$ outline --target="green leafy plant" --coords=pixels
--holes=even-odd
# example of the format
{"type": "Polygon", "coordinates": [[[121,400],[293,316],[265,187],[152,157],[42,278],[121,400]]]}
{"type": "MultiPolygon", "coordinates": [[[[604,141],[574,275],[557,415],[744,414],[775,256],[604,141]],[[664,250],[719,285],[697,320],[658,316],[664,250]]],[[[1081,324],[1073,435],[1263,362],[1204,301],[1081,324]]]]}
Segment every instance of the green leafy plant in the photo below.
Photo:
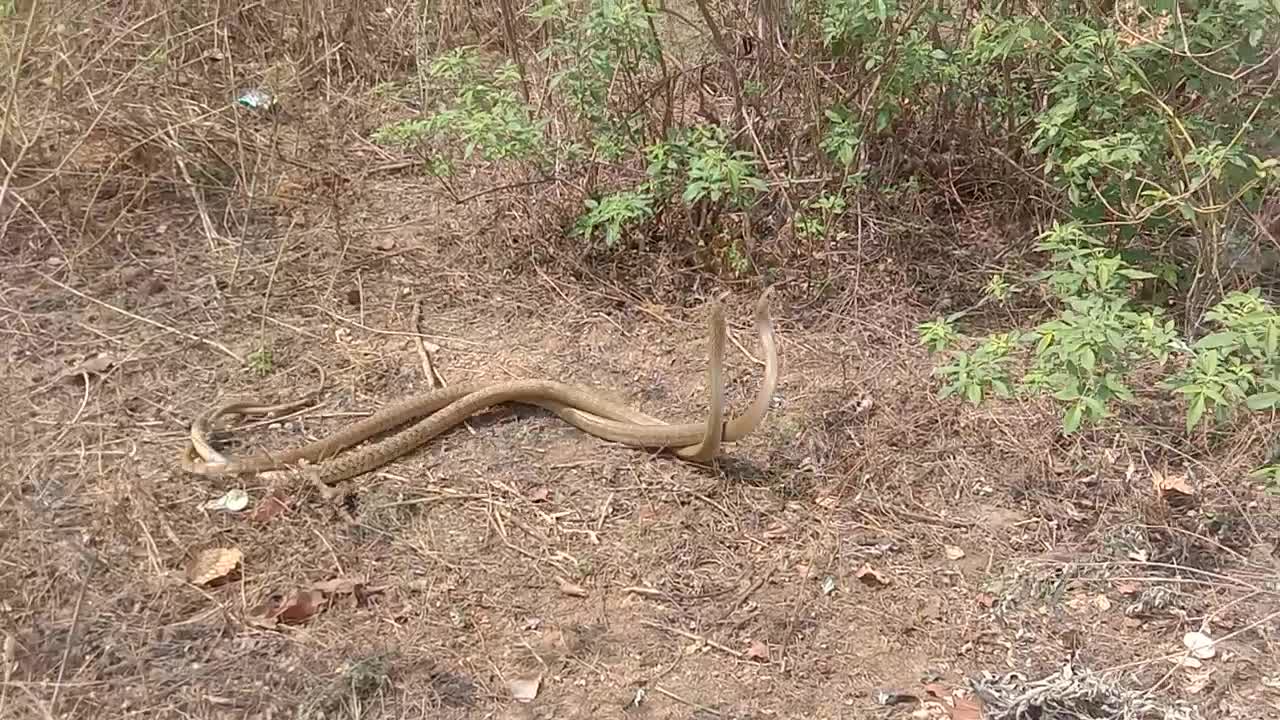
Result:
{"type": "Polygon", "coordinates": [[[271,373],[274,367],[274,363],[272,351],[265,347],[260,347],[246,355],[246,363],[251,371],[260,376],[265,376],[271,373]]]}
{"type": "Polygon", "coordinates": [[[379,128],[373,135],[373,141],[383,144],[414,146],[429,140],[456,141],[463,145],[462,157],[468,159],[477,154],[488,160],[525,159],[537,156],[542,151],[545,120],[535,120],[516,92],[520,76],[512,62],[502,62],[494,72],[483,68],[477,53],[467,48],[457,48],[433,60],[428,69],[428,77],[453,89],[441,108],[420,118],[408,119],[379,128]]]}
{"type": "Polygon", "coordinates": [[[726,142],[723,129],[718,126],[696,126],[690,131],[687,143],[687,178],[682,199],[691,204],[705,199],[717,204],[725,202],[732,206],[743,207],[758,193],[766,191],[768,186],[756,173],[756,161],[749,152],[731,149],[726,142]]]}
{"type": "Polygon", "coordinates": [[[618,244],[626,228],[649,219],[653,216],[653,196],[643,191],[621,191],[596,199],[585,200],[586,212],[576,221],[574,233],[589,238],[593,236],[597,229],[603,228],[605,245],[611,248],[618,244]]]}
{"type": "Polygon", "coordinates": [[[1209,412],[1220,422],[1242,407],[1258,411],[1280,408],[1280,315],[1256,288],[1247,292],[1232,292],[1207,312],[1204,317],[1216,330],[1195,342],[1189,349],[1191,361],[1186,369],[1169,380],[1164,386],[1184,396],[1187,403],[1187,431],[1194,429],[1209,412]]]}
{"type": "Polygon", "coordinates": [[[834,220],[846,211],[846,201],[842,195],[824,193],[816,197],[811,198],[803,203],[804,211],[796,218],[795,223],[796,230],[800,235],[808,237],[826,237],[834,220]]]}
{"type": "Polygon", "coordinates": [[[1011,333],[992,335],[971,352],[957,352],[950,362],[935,369],[935,373],[943,378],[945,382],[939,397],[944,399],[954,394],[964,398],[976,406],[993,393],[1006,397],[1012,394],[1008,371],[1009,357],[1015,346],[1014,337],[1011,333]]]}

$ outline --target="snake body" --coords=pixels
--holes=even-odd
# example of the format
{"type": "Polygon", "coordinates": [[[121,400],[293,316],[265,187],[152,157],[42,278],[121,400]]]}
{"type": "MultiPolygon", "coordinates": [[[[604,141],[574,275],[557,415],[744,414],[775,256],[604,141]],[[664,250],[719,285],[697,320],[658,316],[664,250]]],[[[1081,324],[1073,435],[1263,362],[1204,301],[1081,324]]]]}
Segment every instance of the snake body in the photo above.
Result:
{"type": "Polygon", "coordinates": [[[707,376],[710,408],[706,422],[670,424],[605,397],[600,391],[548,380],[463,383],[412,396],[319,440],[281,452],[228,459],[213,450],[207,439],[214,420],[226,414],[254,414],[299,406],[302,400],[271,406],[242,402],[225,404],[200,415],[192,425],[189,444],[179,458],[185,472],[207,476],[249,474],[288,467],[304,460],[313,465],[314,478],[329,485],[368,472],[409,452],[487,407],[512,402],[541,407],[591,435],[632,446],[670,449],[677,457],[697,463],[710,463],[718,453],[721,443],[736,441],[759,427],[768,410],[779,378],[777,347],[768,305],[771,288],[762,294],[756,306],[755,322],[765,357],[764,380],[744,414],[724,420],[723,360],[726,333],[723,313],[718,300],[712,302],[710,322],[710,365],[707,376]],[[341,451],[414,420],[410,427],[345,454],[341,451]]]}

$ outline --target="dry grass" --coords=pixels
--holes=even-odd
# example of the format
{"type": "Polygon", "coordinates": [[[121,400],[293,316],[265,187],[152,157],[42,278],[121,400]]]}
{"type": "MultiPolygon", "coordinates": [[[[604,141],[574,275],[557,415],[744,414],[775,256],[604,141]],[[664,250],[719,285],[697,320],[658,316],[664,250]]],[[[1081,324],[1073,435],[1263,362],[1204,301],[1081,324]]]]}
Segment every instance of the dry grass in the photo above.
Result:
{"type": "MultiPolygon", "coordinates": [[[[1280,711],[1275,671],[1280,523],[1276,503],[1245,478],[1276,426],[1246,427],[1210,448],[1189,446],[1159,407],[1142,408],[1076,440],[1062,441],[1052,406],[1019,399],[976,409],[940,400],[912,328],[945,302],[963,305],[963,277],[1010,250],[980,208],[965,220],[968,244],[868,208],[857,245],[778,270],[783,376],[774,413],[713,471],[594,440],[540,412],[498,408],[357,483],[341,514],[301,481],[247,479],[252,509],[232,515],[199,508],[235,483],[183,475],[175,465],[191,418],[223,396],[286,397],[312,385],[311,361],[331,375],[321,404],[290,420],[236,436],[274,448],[323,434],[384,402],[426,387],[408,329],[415,301],[446,380],[544,376],[611,388],[661,417],[696,418],[702,398],[704,299],[729,286],[732,332],[749,350],[753,281],[714,282],[662,248],[605,259],[547,235],[567,202],[564,187],[511,187],[462,204],[360,139],[386,114],[370,89],[404,71],[400,49],[411,46],[413,7],[344,9],[267,3],[215,17],[159,5],[119,13],[105,5],[33,30],[6,50],[26,58],[11,93],[23,106],[7,136],[0,311],[5,351],[0,503],[0,629],[6,637],[0,717],[635,717],[769,717],[904,716],[920,707],[885,706],[881,690],[930,699],[924,683],[961,690],[983,673],[1050,676],[1067,664],[1099,673],[1158,707],[1185,700],[1209,718],[1258,717],[1280,711]],[[341,596],[303,623],[263,629],[250,618],[260,603],[320,581],[361,577],[370,593],[341,596]],[[245,557],[237,579],[214,588],[189,584],[183,569],[196,552],[211,547],[237,547],[245,557]],[[236,87],[270,76],[292,93],[289,118],[267,119],[228,105],[236,87]],[[1223,642],[1201,670],[1175,666],[1184,633],[1205,627],[1223,642]],[[1185,477],[1196,492],[1186,503],[1152,491],[1156,474],[1185,477]],[[513,702],[512,682],[540,678],[536,702],[513,702]],[[288,509],[254,519],[271,496],[288,509]],[[74,369],[103,354],[111,361],[81,375],[74,369]]],[[[731,359],[731,397],[738,405],[754,388],[760,368],[737,353],[731,359]]],[[[502,169],[484,168],[455,181],[463,197],[512,183],[502,169]]],[[[493,37],[496,27],[458,19],[445,31],[493,37]]]]}

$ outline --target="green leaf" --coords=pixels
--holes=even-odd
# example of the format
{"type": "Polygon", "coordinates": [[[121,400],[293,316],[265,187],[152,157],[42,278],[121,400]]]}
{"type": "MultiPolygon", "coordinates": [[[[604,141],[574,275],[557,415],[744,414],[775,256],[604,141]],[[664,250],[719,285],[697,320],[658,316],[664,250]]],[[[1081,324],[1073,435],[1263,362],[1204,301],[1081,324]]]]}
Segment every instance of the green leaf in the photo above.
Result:
{"type": "Polygon", "coordinates": [[[1118,273],[1128,278],[1136,280],[1153,279],[1158,278],[1155,274],[1137,269],[1129,268],[1118,270],[1118,273]]]}
{"type": "Polygon", "coordinates": [[[1250,409],[1255,411],[1275,408],[1280,405],[1280,392],[1263,392],[1249,396],[1246,401],[1247,405],[1250,409]]]}
{"type": "Polygon", "coordinates": [[[1076,432],[1080,427],[1083,417],[1083,404],[1076,404],[1066,412],[1064,419],[1064,433],[1069,434],[1076,432]]]}
{"type": "Polygon", "coordinates": [[[1203,415],[1205,408],[1205,399],[1204,395],[1196,395],[1189,407],[1186,422],[1186,427],[1188,434],[1198,425],[1203,415]]]}
{"type": "Polygon", "coordinates": [[[1081,366],[1086,370],[1092,372],[1096,365],[1096,359],[1095,354],[1092,349],[1086,347],[1081,352],[1078,359],[1081,366]]]}
{"type": "Polygon", "coordinates": [[[1202,338],[1192,346],[1196,349],[1215,349],[1233,346],[1238,344],[1240,337],[1239,333],[1228,331],[1214,333],[1202,338]]]}
{"type": "Polygon", "coordinates": [[[966,388],[966,395],[969,402],[976,406],[982,401],[982,389],[980,385],[976,383],[970,383],[966,388]]]}

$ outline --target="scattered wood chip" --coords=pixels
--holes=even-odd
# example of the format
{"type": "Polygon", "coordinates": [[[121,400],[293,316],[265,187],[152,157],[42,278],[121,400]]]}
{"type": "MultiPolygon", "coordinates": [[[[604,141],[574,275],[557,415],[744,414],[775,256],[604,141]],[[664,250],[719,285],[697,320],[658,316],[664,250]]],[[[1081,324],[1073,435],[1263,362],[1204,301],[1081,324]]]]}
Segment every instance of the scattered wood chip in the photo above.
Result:
{"type": "Polygon", "coordinates": [[[188,581],[197,585],[206,585],[229,577],[241,563],[243,553],[237,548],[211,548],[203,551],[196,555],[188,564],[186,569],[188,581]]]}
{"type": "Polygon", "coordinates": [[[961,559],[965,557],[965,552],[961,547],[950,545],[944,545],[944,551],[945,555],[949,560],[954,561],[961,559]]]}
{"type": "Polygon", "coordinates": [[[868,565],[864,565],[855,573],[855,577],[866,585],[874,587],[884,587],[891,583],[890,579],[882,573],[872,568],[868,565]]]}
{"type": "Polygon", "coordinates": [[[759,640],[752,640],[745,654],[746,659],[761,662],[769,662],[769,650],[767,645],[759,640]]]}
{"type": "Polygon", "coordinates": [[[529,677],[520,677],[512,679],[509,683],[509,689],[514,700],[527,703],[533,701],[539,692],[542,676],[540,675],[529,677]]]}
{"type": "Polygon", "coordinates": [[[588,597],[588,591],[582,586],[568,581],[557,576],[557,581],[561,592],[567,595],[575,597],[588,597]]]}

